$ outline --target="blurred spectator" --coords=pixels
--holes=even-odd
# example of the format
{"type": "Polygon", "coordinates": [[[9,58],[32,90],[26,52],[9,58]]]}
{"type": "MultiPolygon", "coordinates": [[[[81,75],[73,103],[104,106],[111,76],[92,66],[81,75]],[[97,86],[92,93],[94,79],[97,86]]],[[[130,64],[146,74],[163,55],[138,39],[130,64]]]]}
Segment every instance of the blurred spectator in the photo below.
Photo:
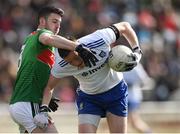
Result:
{"type": "Polygon", "coordinates": [[[128,85],[128,120],[129,122],[136,131],[143,133],[151,133],[152,130],[151,129],[146,122],[144,122],[142,118],[138,112],[138,110],[142,101],[143,98],[142,89],[148,90],[153,88],[154,84],[153,80],[149,77],[141,64],[140,64],[132,70],[128,72],[124,72],[124,78],[126,81],[128,85]]]}
{"type": "Polygon", "coordinates": [[[14,58],[17,56],[12,52],[14,51],[7,49],[2,50],[4,51],[0,50],[0,101],[3,101],[8,102],[9,100],[9,98],[11,94],[13,84],[15,80],[15,74],[17,73],[15,73],[17,69],[17,67],[14,63],[14,58]]]}
{"type": "Polygon", "coordinates": [[[68,86],[64,86],[66,87],[63,87],[60,89],[58,98],[59,98],[61,102],[74,102],[75,100],[75,91],[74,93],[75,90],[68,86]]]}
{"type": "Polygon", "coordinates": [[[56,88],[56,90],[54,90],[54,96],[58,97],[59,98],[61,102],[74,102],[76,97],[76,93],[75,92],[78,86],[79,86],[79,82],[73,77],[65,77],[67,78],[62,78],[62,79],[56,88]]]}

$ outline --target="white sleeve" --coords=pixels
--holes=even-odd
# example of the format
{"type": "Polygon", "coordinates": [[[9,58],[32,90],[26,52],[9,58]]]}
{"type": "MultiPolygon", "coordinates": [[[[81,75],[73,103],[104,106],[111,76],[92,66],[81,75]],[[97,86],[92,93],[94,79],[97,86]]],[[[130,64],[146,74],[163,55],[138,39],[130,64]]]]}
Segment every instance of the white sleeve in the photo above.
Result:
{"type": "Polygon", "coordinates": [[[52,67],[51,71],[51,75],[52,75],[56,78],[63,78],[65,76],[61,76],[61,74],[58,68],[57,64],[56,64],[52,67]]]}
{"type": "Polygon", "coordinates": [[[111,44],[115,42],[116,40],[116,36],[114,32],[111,28],[103,28],[105,29],[97,30],[97,34],[99,31],[101,35],[102,38],[103,36],[103,38],[106,43],[107,44],[111,44]]]}
{"type": "Polygon", "coordinates": [[[74,67],[69,68],[69,65],[66,69],[66,66],[65,68],[61,67],[57,64],[55,64],[51,70],[51,75],[52,75],[57,78],[61,78],[74,75],[73,72],[76,73],[75,71],[78,70],[74,67]]]}
{"type": "Polygon", "coordinates": [[[58,78],[62,78],[66,76],[64,73],[61,72],[63,72],[61,66],[59,65],[60,63],[65,64],[66,64],[66,63],[62,61],[62,57],[61,59],[58,53],[57,48],[55,50],[55,63],[52,68],[51,71],[51,73],[54,77],[58,78]]]}
{"type": "Polygon", "coordinates": [[[116,40],[116,36],[114,32],[111,28],[105,28],[98,30],[88,35],[84,36],[77,40],[79,42],[87,45],[87,47],[93,46],[89,44],[96,44],[97,47],[98,42],[99,40],[99,42],[103,40],[107,46],[108,45],[109,45],[115,42],[116,40]]]}

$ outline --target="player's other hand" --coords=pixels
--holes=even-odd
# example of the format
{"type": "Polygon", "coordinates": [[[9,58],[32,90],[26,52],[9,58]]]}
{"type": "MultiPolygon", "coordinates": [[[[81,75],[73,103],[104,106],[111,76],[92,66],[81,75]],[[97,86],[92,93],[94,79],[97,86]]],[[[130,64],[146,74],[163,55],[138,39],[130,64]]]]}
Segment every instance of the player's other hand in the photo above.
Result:
{"type": "Polygon", "coordinates": [[[137,47],[133,49],[133,54],[132,52],[129,56],[132,60],[126,63],[124,63],[124,71],[128,71],[132,70],[136,65],[137,67],[138,62],[139,63],[142,56],[142,52],[140,48],[138,47],[137,47]]]}
{"type": "Polygon", "coordinates": [[[76,51],[78,52],[79,56],[83,59],[85,66],[91,67],[96,65],[96,62],[98,62],[98,60],[94,54],[93,55],[94,52],[87,48],[82,45],[84,44],[81,44],[77,46],[75,50],[76,51]]]}
{"type": "Polygon", "coordinates": [[[141,59],[142,55],[143,54],[141,49],[139,48],[141,47],[136,47],[134,48],[133,49],[133,55],[135,62],[136,60],[138,64],[139,63],[141,59]]]}
{"type": "Polygon", "coordinates": [[[46,105],[42,105],[41,107],[40,105],[39,113],[35,115],[34,119],[34,123],[39,127],[43,129],[45,129],[48,125],[49,121],[48,112],[50,112],[51,111],[49,107],[46,105]]]}
{"type": "Polygon", "coordinates": [[[58,107],[59,107],[58,103],[60,100],[58,98],[52,97],[48,106],[50,110],[54,112],[57,111],[58,107]]]}
{"type": "Polygon", "coordinates": [[[124,65],[123,70],[124,68],[123,73],[124,71],[128,71],[132,70],[136,65],[137,67],[137,61],[129,61],[131,62],[123,63],[124,65]]]}

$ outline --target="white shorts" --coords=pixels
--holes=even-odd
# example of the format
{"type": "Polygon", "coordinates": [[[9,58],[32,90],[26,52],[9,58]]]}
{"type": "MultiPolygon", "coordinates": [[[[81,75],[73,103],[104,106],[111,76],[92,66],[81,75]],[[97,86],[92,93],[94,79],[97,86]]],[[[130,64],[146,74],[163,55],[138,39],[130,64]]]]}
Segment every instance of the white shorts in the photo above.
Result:
{"type": "Polygon", "coordinates": [[[33,117],[38,113],[39,109],[39,104],[35,103],[27,102],[16,102],[18,103],[11,104],[9,108],[9,111],[12,118],[19,126],[20,133],[24,133],[26,130],[30,133],[37,127],[34,122],[33,117]]]}

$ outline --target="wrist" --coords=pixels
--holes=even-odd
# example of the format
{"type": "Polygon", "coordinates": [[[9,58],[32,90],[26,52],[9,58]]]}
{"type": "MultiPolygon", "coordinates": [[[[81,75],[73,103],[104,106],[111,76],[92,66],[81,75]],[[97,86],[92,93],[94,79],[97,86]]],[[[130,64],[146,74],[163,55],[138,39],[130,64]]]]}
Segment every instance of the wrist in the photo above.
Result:
{"type": "Polygon", "coordinates": [[[40,113],[45,112],[50,112],[51,111],[48,106],[47,104],[42,104],[40,107],[39,111],[40,113]]]}
{"type": "Polygon", "coordinates": [[[79,43],[75,42],[74,49],[75,52],[76,50],[76,49],[79,45],[79,43]]]}
{"type": "Polygon", "coordinates": [[[46,104],[41,104],[40,108],[41,107],[45,106],[48,107],[48,105],[46,104]]]}
{"type": "Polygon", "coordinates": [[[132,48],[133,52],[135,52],[141,55],[143,55],[143,53],[140,47],[141,46],[136,46],[132,48]]]}

